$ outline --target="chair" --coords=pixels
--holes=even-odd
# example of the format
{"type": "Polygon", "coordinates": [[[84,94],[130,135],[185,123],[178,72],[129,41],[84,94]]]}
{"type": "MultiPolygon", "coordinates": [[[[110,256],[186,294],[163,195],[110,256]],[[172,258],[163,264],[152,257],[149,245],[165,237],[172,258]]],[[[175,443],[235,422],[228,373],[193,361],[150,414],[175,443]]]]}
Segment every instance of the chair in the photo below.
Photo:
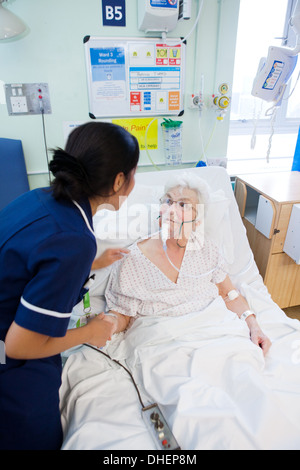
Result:
{"type": "Polygon", "coordinates": [[[4,138],[0,138],[0,211],[8,204],[22,194],[30,190],[26,169],[22,145],[22,141],[18,140],[4,138]]]}

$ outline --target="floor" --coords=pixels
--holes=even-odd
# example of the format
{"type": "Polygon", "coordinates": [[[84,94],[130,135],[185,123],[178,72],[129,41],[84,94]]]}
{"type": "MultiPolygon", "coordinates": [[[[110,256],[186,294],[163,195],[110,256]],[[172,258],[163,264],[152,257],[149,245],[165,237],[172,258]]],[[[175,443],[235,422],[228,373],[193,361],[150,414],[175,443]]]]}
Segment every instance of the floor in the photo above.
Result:
{"type": "Polygon", "coordinates": [[[295,318],[299,320],[300,320],[300,306],[294,306],[296,307],[291,307],[284,309],[283,309],[287,316],[292,317],[290,318],[295,318]]]}

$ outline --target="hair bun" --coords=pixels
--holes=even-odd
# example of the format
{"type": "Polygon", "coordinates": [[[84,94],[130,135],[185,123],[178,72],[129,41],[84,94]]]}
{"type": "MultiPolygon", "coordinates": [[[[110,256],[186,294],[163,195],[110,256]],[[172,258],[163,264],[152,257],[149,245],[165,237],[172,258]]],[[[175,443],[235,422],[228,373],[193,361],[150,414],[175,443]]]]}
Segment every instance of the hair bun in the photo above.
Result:
{"type": "Polygon", "coordinates": [[[84,167],[80,161],[62,149],[58,148],[54,152],[53,158],[49,165],[49,169],[55,177],[57,173],[61,172],[65,172],[79,180],[87,180],[87,175],[84,167]]]}

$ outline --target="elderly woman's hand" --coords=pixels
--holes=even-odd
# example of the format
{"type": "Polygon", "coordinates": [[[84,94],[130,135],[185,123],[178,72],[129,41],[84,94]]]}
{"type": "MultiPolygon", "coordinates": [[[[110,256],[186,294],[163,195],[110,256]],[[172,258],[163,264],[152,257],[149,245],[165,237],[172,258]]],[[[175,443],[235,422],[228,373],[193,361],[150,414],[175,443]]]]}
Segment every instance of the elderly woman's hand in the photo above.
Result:
{"type": "Polygon", "coordinates": [[[103,320],[111,324],[113,329],[112,334],[119,333],[125,330],[128,326],[131,317],[124,315],[114,311],[110,311],[109,313],[104,316],[103,320]]]}
{"type": "Polygon", "coordinates": [[[254,316],[246,318],[246,321],[248,325],[250,332],[250,337],[252,342],[261,348],[264,354],[265,355],[266,355],[270,348],[272,343],[271,342],[269,338],[265,335],[259,326],[254,316]]]}

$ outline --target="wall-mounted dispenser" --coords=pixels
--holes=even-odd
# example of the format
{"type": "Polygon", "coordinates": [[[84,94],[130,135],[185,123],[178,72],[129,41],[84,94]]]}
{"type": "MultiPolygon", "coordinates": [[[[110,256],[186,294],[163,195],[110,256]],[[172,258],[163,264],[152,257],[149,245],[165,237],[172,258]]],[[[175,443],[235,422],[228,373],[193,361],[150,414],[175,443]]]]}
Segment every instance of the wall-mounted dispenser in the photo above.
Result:
{"type": "Polygon", "coordinates": [[[176,26],[178,21],[179,9],[179,0],[138,0],[138,29],[146,32],[168,32],[173,30],[176,26]]]}

